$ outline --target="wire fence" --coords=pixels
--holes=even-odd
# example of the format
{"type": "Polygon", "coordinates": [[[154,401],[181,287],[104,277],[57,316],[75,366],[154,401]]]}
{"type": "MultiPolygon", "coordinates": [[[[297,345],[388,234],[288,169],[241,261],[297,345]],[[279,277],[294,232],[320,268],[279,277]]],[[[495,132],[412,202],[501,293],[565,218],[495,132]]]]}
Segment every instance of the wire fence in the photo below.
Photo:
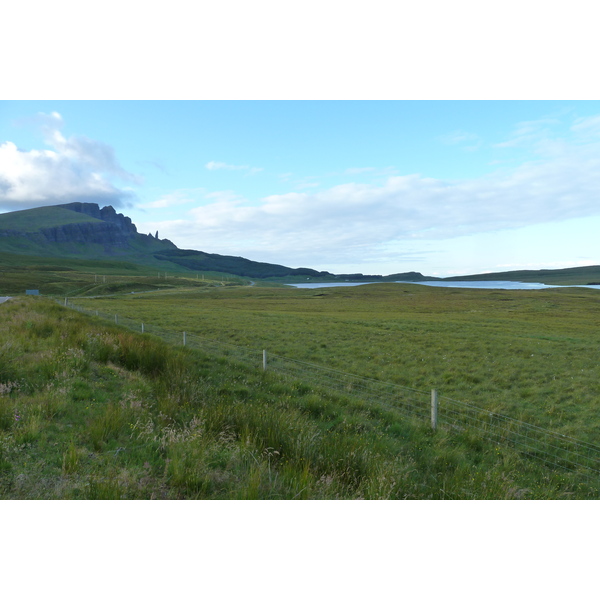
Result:
{"type": "Polygon", "coordinates": [[[588,476],[600,475],[600,447],[506,416],[444,396],[438,396],[436,391],[426,392],[391,383],[350,374],[323,366],[219,341],[212,340],[186,332],[179,332],[119,316],[86,309],[70,302],[66,299],[60,303],[80,312],[107,320],[137,332],[154,335],[173,345],[181,345],[202,351],[214,357],[219,357],[251,367],[262,368],[286,378],[301,382],[315,389],[324,389],[394,410],[404,418],[420,423],[430,424],[434,428],[458,433],[470,432],[496,445],[511,447],[523,455],[541,462],[550,467],[581,473],[588,476]]]}

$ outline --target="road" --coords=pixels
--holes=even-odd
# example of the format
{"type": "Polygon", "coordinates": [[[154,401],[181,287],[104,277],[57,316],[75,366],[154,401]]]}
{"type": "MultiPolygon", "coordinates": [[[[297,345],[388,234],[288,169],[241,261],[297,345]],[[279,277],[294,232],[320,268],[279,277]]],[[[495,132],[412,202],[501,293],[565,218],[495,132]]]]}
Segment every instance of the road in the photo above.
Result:
{"type": "Polygon", "coordinates": [[[4,302],[5,302],[11,298],[12,297],[4,297],[0,296],[0,304],[4,302]]]}

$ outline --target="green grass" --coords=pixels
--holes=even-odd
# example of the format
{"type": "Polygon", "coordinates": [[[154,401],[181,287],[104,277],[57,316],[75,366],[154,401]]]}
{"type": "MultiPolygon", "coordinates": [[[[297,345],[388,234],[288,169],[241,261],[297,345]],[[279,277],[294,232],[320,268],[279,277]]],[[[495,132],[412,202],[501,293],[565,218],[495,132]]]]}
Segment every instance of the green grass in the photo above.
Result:
{"type": "MultiPolygon", "coordinates": [[[[109,247],[104,243],[93,243],[88,240],[56,242],[48,243],[41,231],[74,224],[105,225],[103,220],[59,206],[50,206],[0,214],[0,229],[5,235],[0,236],[0,249],[3,257],[13,263],[20,258],[25,262],[30,257],[37,261],[41,257],[54,257],[53,261],[96,260],[106,263],[116,263],[123,271],[128,269],[128,262],[144,267],[176,272],[190,271],[184,267],[155,258],[153,254],[174,247],[168,240],[159,240],[143,235],[124,236],[122,246],[117,245],[109,247]]],[[[93,273],[98,267],[90,266],[93,273]]]]}
{"type": "Polygon", "coordinates": [[[591,266],[560,269],[524,270],[461,276],[445,278],[448,280],[474,281],[497,280],[543,283],[550,285],[581,285],[600,284],[600,266],[595,265],[591,266]]]}
{"type": "Polygon", "coordinates": [[[36,232],[43,228],[50,228],[69,224],[78,223],[99,222],[100,220],[87,215],[57,206],[52,206],[48,207],[40,207],[33,210],[30,209],[1,214],[0,217],[0,229],[16,231],[26,233],[36,232]]]}
{"type": "Polygon", "coordinates": [[[0,295],[23,295],[27,289],[37,289],[42,296],[91,296],[118,295],[161,290],[165,291],[184,288],[201,288],[246,283],[243,279],[222,274],[163,271],[120,261],[60,260],[50,257],[20,257],[16,259],[14,255],[0,253],[0,295]]]}
{"type": "Polygon", "coordinates": [[[596,290],[566,288],[553,290],[477,290],[433,288],[415,285],[385,284],[347,288],[308,290],[256,287],[185,291],[165,297],[160,294],[80,301],[83,306],[160,326],[277,354],[425,391],[436,388],[440,394],[596,444],[600,443],[600,424],[596,416],[600,406],[597,348],[600,344],[600,297],[596,290]]]}
{"type": "Polygon", "coordinates": [[[592,498],[598,493],[582,474],[553,471],[522,457],[509,448],[496,447],[467,432],[460,435],[431,431],[426,425],[403,420],[393,411],[358,400],[321,391],[193,350],[171,347],[164,342],[89,318],[40,298],[22,298],[0,305],[0,359],[0,498],[124,499],[147,498],[248,499],[592,498]]]}

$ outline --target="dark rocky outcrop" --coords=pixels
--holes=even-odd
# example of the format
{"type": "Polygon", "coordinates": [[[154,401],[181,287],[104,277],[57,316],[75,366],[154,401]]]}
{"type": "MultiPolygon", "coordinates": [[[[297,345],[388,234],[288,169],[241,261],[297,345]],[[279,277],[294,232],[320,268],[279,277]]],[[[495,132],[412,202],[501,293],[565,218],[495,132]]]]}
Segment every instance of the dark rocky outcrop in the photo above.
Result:
{"type": "Polygon", "coordinates": [[[128,248],[130,239],[135,236],[138,232],[124,232],[116,223],[98,222],[85,222],[79,223],[66,224],[61,226],[48,228],[41,228],[38,234],[29,234],[39,237],[43,237],[45,242],[58,243],[77,243],[98,244],[118,248],[128,248]]]}
{"type": "Polygon", "coordinates": [[[207,253],[195,250],[172,249],[155,253],[155,258],[173,263],[187,268],[191,270],[222,272],[247,277],[261,278],[297,276],[310,277],[332,277],[331,273],[324,271],[320,272],[312,269],[304,268],[291,268],[276,264],[259,262],[239,257],[207,253]]]}
{"type": "Polygon", "coordinates": [[[63,208],[89,216],[98,221],[91,221],[79,223],[72,223],[50,228],[40,228],[39,232],[47,242],[62,243],[75,243],[100,244],[106,248],[121,249],[128,249],[131,240],[139,235],[135,226],[130,218],[116,212],[112,205],[101,208],[96,204],[76,202],[60,206],[63,208]]]}
{"type": "MultiPolygon", "coordinates": [[[[292,268],[281,265],[254,261],[242,257],[206,253],[201,251],[180,249],[168,239],[159,240],[158,233],[139,233],[129,217],[116,212],[112,206],[100,207],[96,203],[73,202],[67,204],[16,211],[5,215],[0,214],[0,252],[35,255],[40,256],[48,255],[69,258],[115,259],[148,265],[166,270],[173,268],[179,271],[219,272],[251,278],[292,278],[296,281],[310,279],[336,281],[391,281],[393,276],[353,274],[336,276],[331,273],[307,268],[292,268]]],[[[419,273],[396,274],[405,281],[426,279],[419,273]]]]}
{"type": "Polygon", "coordinates": [[[110,224],[124,235],[132,236],[138,232],[130,218],[116,212],[112,206],[107,206],[100,209],[98,204],[76,202],[63,205],[60,206],[62,208],[78,212],[110,224]]]}
{"type": "Polygon", "coordinates": [[[64,209],[78,213],[91,218],[50,226],[41,226],[35,231],[7,229],[0,228],[0,237],[26,240],[42,247],[48,244],[60,244],[69,248],[76,254],[80,252],[77,247],[93,245],[103,246],[104,254],[109,255],[121,254],[132,250],[133,246],[142,247],[151,252],[177,248],[170,240],[161,240],[151,235],[140,234],[130,218],[119,213],[111,206],[100,208],[98,204],[75,202],[54,207],[58,209],[64,209]]]}

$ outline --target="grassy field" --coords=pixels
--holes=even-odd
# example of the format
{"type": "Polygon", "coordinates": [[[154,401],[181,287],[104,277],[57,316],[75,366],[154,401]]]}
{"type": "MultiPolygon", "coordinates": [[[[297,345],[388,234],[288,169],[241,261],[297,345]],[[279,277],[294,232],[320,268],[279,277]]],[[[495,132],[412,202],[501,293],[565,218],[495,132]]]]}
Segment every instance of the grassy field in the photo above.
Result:
{"type": "Polygon", "coordinates": [[[600,443],[598,360],[600,340],[600,297],[596,290],[570,288],[550,290],[486,290],[446,289],[404,284],[381,284],[356,287],[309,290],[253,287],[188,291],[166,297],[159,294],[77,301],[84,306],[151,323],[273,353],[423,390],[438,389],[441,394],[593,443],[600,443]]]}
{"type": "Polygon", "coordinates": [[[11,230],[22,232],[36,232],[44,228],[80,223],[98,222],[99,220],[88,215],[76,212],[56,206],[49,207],[40,207],[33,211],[29,210],[17,211],[0,215],[0,225],[2,229],[11,230]]]}
{"type": "MultiPolygon", "coordinates": [[[[1,305],[3,345],[0,354],[0,396],[3,424],[4,497],[169,497],[350,498],[354,497],[419,498],[597,497],[597,493],[583,477],[551,471],[470,435],[431,434],[426,424],[405,423],[394,412],[312,389],[309,384],[286,384],[226,360],[171,348],[160,341],[144,360],[163,362],[157,372],[123,358],[150,340],[67,311],[42,298],[25,298],[1,305]],[[164,428],[187,432],[195,418],[202,419],[222,410],[210,433],[219,447],[221,435],[235,448],[252,437],[250,454],[243,455],[278,480],[277,486],[249,484],[251,467],[226,461],[216,468],[237,471],[227,485],[177,486],[168,467],[176,457],[154,443],[164,428]],[[302,475],[301,461],[282,479],[280,457],[299,445],[274,432],[280,428],[293,437],[305,426],[323,441],[340,447],[327,449],[338,462],[354,442],[369,456],[370,475],[323,490],[316,482],[334,477],[319,461],[325,456],[322,449],[302,454],[311,474],[302,475]],[[143,406],[155,434],[139,432],[141,413],[124,408],[131,389],[135,397],[153,398],[143,406]],[[103,439],[91,416],[110,421],[109,411],[118,411],[121,424],[103,439]],[[83,357],[73,372],[55,366],[71,354],[83,357]],[[152,485],[132,484],[145,463],[151,470],[152,485]],[[391,468],[382,480],[397,482],[386,491],[376,483],[375,470],[391,468]],[[133,480],[120,481],[124,457],[132,458],[133,480]],[[152,437],[156,455],[130,454],[131,448],[146,447],[152,437]],[[63,464],[68,448],[79,466],[71,474],[63,464]],[[292,430],[281,420],[289,407],[291,423],[300,418],[304,426],[292,430]],[[165,394],[188,398],[166,410],[165,394]],[[90,339],[110,339],[110,351],[97,349],[90,339]],[[399,473],[409,464],[416,470],[406,481],[399,473]],[[287,480],[311,482],[306,493],[287,480]],[[56,415],[41,408],[44,403],[60,406],[56,415]],[[261,434],[241,430],[252,422],[261,434]],[[164,378],[171,372],[179,373],[174,384],[164,378]],[[24,429],[35,431],[33,438],[19,436],[24,429]],[[193,402],[186,381],[194,381],[193,402]],[[78,403],[78,394],[95,402],[78,403]],[[235,433],[226,438],[230,421],[235,433]],[[351,443],[336,436],[350,434],[351,443]],[[401,468],[398,455],[409,461],[401,468]]],[[[388,284],[309,290],[245,282],[216,275],[154,277],[140,272],[126,274],[113,262],[104,266],[108,275],[86,271],[84,262],[73,265],[6,265],[0,277],[0,295],[10,295],[47,275],[46,288],[85,307],[190,334],[308,362],[428,392],[434,388],[446,396],[600,446],[598,362],[600,299],[597,290],[570,288],[547,290],[475,290],[438,288],[407,284],[388,284]]],[[[187,449],[177,458],[193,468],[187,449]]]]}
{"type": "Polygon", "coordinates": [[[197,351],[172,347],[148,335],[142,336],[79,314],[42,298],[22,298],[0,305],[0,482],[1,498],[129,499],[136,498],[306,499],[579,498],[596,498],[597,491],[583,475],[553,471],[517,455],[512,449],[493,446],[468,433],[452,435],[400,419],[394,412],[343,396],[315,392],[308,385],[285,382],[258,369],[248,369],[197,351]]]}
{"type": "Polygon", "coordinates": [[[99,260],[59,259],[51,257],[24,257],[0,253],[0,295],[23,295],[27,289],[37,289],[42,296],[92,296],[190,288],[199,288],[237,284],[247,282],[243,278],[212,272],[192,273],[182,268],[178,271],[169,270],[165,271],[117,260],[99,260]]]}

